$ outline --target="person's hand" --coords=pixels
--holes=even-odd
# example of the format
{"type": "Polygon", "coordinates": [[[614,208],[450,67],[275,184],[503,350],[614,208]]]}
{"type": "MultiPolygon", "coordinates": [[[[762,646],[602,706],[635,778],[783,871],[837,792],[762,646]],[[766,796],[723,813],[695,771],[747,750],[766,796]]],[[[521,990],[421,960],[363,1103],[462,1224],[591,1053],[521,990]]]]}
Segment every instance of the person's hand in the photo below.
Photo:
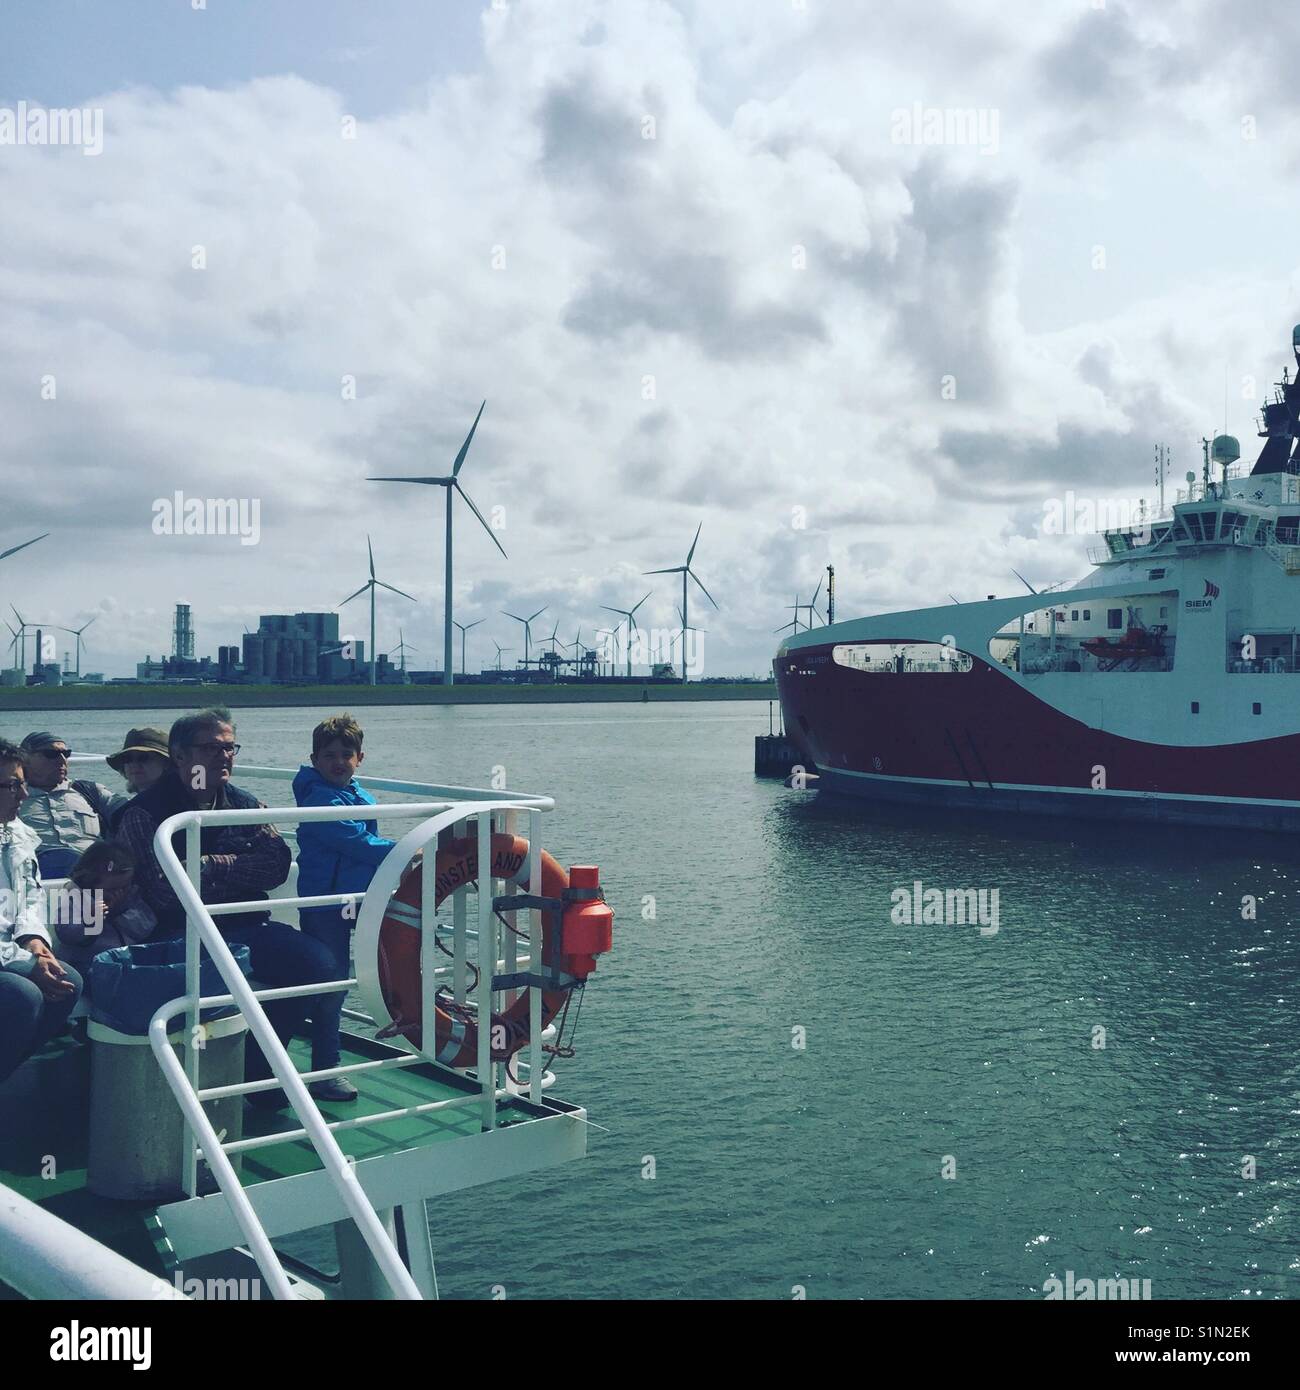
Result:
{"type": "Polygon", "coordinates": [[[56,1001],[64,998],[75,991],[75,987],[47,945],[38,938],[32,938],[28,948],[36,958],[30,978],[47,1000],[56,1001]]]}

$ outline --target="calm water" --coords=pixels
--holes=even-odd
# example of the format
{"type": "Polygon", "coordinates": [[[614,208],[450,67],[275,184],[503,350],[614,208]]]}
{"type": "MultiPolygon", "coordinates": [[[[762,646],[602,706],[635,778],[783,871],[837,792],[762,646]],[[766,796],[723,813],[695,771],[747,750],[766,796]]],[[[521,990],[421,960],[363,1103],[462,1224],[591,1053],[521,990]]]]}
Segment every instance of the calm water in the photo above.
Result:
{"type": "MultiPolygon", "coordinates": [[[[513,1297],[789,1297],[797,1284],[813,1297],[1041,1298],[1046,1278],[1150,1278],[1154,1297],[1294,1297],[1300,1290],[1296,1195],[1300,1178],[1295,845],[1224,838],[1208,831],[1096,830],[873,813],[825,804],[752,777],[752,738],[768,727],[765,705],[362,709],[373,773],[483,786],[500,763],[512,788],[555,795],[546,844],[562,862],[598,862],[616,917],[616,945],[588,988],[574,1060],[564,1063],[557,1093],[586,1106],[593,1122],[586,1162],[429,1204],[442,1296],[486,1298],[497,1283],[513,1297]],[[1000,932],[985,938],[972,926],[898,926],[891,921],[891,890],[918,881],[941,887],[999,888],[1000,932]],[[1259,898],[1258,921],[1241,920],[1242,895],[1259,898]],[[642,920],[643,895],[654,895],[657,918],[642,920]],[[1243,1156],[1254,1155],[1258,1177],[1242,1178],[1243,1156]],[[956,1179],[940,1177],[945,1155],[955,1160],[956,1179]]],[[[260,710],[240,717],[241,762],[297,765],[321,710],[260,710]]],[[[170,723],[172,711],[10,716],[7,735],[50,724],[83,750],[118,745],[127,723],[170,723]]]]}

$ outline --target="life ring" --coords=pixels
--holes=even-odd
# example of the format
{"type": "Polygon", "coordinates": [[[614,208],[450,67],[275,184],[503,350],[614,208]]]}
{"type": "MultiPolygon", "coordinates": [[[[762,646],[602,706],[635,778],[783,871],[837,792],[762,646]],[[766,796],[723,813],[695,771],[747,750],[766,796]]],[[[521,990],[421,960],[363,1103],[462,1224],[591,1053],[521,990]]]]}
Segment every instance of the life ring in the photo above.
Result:
{"type": "MultiPolygon", "coordinates": [[[[415,1048],[423,1050],[421,936],[419,926],[424,864],[408,876],[390,901],[379,930],[377,961],[379,986],[392,1023],[384,1032],[406,1036],[415,1048]]],[[[478,1032],[474,1017],[449,1012],[439,1005],[436,1009],[437,1062],[460,1069],[478,1064],[478,1032]]],[[[478,851],[477,836],[449,841],[436,853],[436,906],[454,890],[478,879],[478,851]]],[[[529,1042],[529,992],[525,989],[506,1012],[492,1015],[492,1040],[491,1056],[494,1061],[506,1061],[529,1042]]],[[[498,832],[491,838],[491,877],[522,883],[526,889],[530,872],[529,841],[523,837],[498,832]]],[[[559,899],[569,886],[569,875],[547,851],[541,850],[541,896],[559,899]]],[[[560,914],[552,911],[542,911],[542,966],[553,963],[560,914]]],[[[541,1027],[546,1028],[570,996],[566,988],[541,993],[541,1027]]]]}

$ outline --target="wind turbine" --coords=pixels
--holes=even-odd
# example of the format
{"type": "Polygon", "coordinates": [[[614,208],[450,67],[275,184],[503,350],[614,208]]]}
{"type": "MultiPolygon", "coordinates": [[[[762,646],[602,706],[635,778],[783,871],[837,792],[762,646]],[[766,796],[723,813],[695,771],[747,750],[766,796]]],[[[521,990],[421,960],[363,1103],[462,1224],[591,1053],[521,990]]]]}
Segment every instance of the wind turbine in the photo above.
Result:
{"type": "Polygon", "coordinates": [[[42,624],[31,622],[25,619],[11,602],[10,606],[20,624],[19,634],[21,645],[20,665],[26,669],[26,632],[30,627],[40,633],[42,624]]]}
{"type": "Polygon", "coordinates": [[[10,631],[12,635],[11,641],[8,647],[13,654],[13,660],[16,664],[19,660],[18,652],[19,634],[19,630],[15,629],[5,620],[6,625],[10,631]]]}
{"type": "Polygon", "coordinates": [[[406,651],[417,652],[419,650],[404,642],[404,633],[399,624],[399,644],[388,653],[390,656],[394,651],[399,653],[401,662],[401,671],[404,677],[406,673],[406,651]]]}
{"type": "MultiPolygon", "coordinates": [[[[686,663],[686,641],[685,634],[692,631],[704,633],[708,630],[699,629],[687,623],[685,615],[679,607],[678,611],[682,624],[676,636],[682,638],[682,653],[683,667],[686,663]]],[[[671,641],[670,643],[669,655],[671,660],[671,641]]],[[[675,636],[672,640],[676,641],[675,636]]]]}
{"type": "Polygon", "coordinates": [[[522,623],[524,627],[525,643],[525,651],[524,666],[526,671],[529,665],[529,657],[531,638],[530,623],[547,610],[545,606],[526,619],[502,609],[502,614],[522,623]]]}
{"type": "Polygon", "coordinates": [[[795,604],[787,605],[787,609],[792,609],[795,615],[792,621],[775,630],[776,634],[782,632],[792,626],[795,634],[801,630],[800,615],[801,611],[809,605],[799,603],[798,593],[796,592],[795,604]]]}
{"type": "Polygon", "coordinates": [[[513,650],[503,648],[493,639],[497,657],[497,668],[498,673],[502,670],[501,658],[504,653],[513,650]]]}
{"type": "Polygon", "coordinates": [[[338,605],[340,608],[369,589],[370,599],[370,647],[369,682],[373,687],[376,683],[375,618],[375,591],[377,587],[382,587],[414,602],[414,597],[382,581],[378,581],[375,576],[373,550],[369,536],[367,536],[370,580],[338,605]]]}
{"type": "MultiPolygon", "coordinates": [[[[596,630],[596,639],[606,636],[616,636],[618,628],[614,629],[602,629],[596,630]]],[[[610,674],[612,674],[612,662],[606,663],[602,661],[601,664],[602,670],[601,675],[605,674],[604,668],[607,664],[611,667],[610,674]]]]}
{"type": "Polygon", "coordinates": [[[79,628],[75,629],[64,627],[58,629],[75,636],[76,641],[76,675],[80,678],[80,661],[82,642],[82,634],[97,618],[99,614],[96,614],[79,628]]]}
{"type": "Polygon", "coordinates": [[[475,626],[480,625],[484,620],[480,619],[467,625],[463,625],[456,621],[454,625],[460,630],[462,638],[462,677],[466,672],[466,633],[475,626]]]}
{"type": "Polygon", "coordinates": [[[0,561],[47,537],[51,533],[43,533],[42,535],[20,544],[0,552],[0,561]]]}
{"type": "Polygon", "coordinates": [[[457,455],[450,475],[436,476],[375,477],[368,480],[403,482],[445,487],[446,491],[444,639],[444,660],[443,685],[454,684],[452,656],[453,594],[453,493],[458,491],[504,557],[508,558],[497,536],[458,481],[458,474],[464,462],[486,403],[484,400],[466,438],[457,455]]]}
{"type": "MultiPolygon", "coordinates": [[[[682,573],[682,603],[681,608],[684,624],[687,611],[687,577],[693,580],[717,610],[718,606],[691,567],[691,565],[702,527],[702,521],[697,528],[697,533],[688,552],[686,562],[683,566],[673,567],[647,572],[645,574],[657,574],[682,573]]],[[[682,679],[684,683],[687,679],[685,664],[685,648],[683,643],[683,656],[682,679]]]]}
{"type": "MultiPolygon", "coordinates": [[[[822,579],[820,578],[812,600],[809,604],[800,606],[807,608],[810,614],[810,617],[806,625],[809,631],[812,629],[813,624],[811,620],[813,616],[822,618],[815,608],[815,604],[820,593],[820,589],[822,584],[822,579]]],[[[823,626],[826,621],[823,619],[823,626]]]]}
{"type": "Polygon", "coordinates": [[[601,605],[606,611],[610,611],[620,614],[628,620],[628,639],[626,669],[627,678],[631,679],[632,658],[631,654],[632,642],[632,633],[638,629],[634,614],[650,596],[653,591],[649,591],[631,610],[624,610],[606,605],[601,605]]]}

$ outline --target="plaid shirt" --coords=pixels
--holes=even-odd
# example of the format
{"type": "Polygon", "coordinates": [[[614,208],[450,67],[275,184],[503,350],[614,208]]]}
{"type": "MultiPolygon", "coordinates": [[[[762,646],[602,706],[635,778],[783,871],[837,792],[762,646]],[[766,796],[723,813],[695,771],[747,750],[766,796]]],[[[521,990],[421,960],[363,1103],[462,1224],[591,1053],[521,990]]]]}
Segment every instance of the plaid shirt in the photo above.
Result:
{"type": "MultiPolygon", "coordinates": [[[[206,904],[265,898],[268,891],[284,883],[289,874],[292,852],[272,825],[205,826],[201,832],[200,894],[206,904]]],[[[131,850],[136,860],[135,885],[158,919],[160,935],[182,931],[186,914],[175,892],[156,861],[153,842],[157,827],[170,816],[193,808],[179,778],[170,770],[160,781],[135,798],[122,813],[116,834],[131,850]]],[[[230,784],[222,784],[214,809],[250,809],[263,806],[254,796],[230,784]]],[[[223,933],[269,920],[270,912],[252,912],[215,918],[223,933]]],[[[173,836],[173,847],[181,863],[185,863],[184,832],[173,836]]]]}

